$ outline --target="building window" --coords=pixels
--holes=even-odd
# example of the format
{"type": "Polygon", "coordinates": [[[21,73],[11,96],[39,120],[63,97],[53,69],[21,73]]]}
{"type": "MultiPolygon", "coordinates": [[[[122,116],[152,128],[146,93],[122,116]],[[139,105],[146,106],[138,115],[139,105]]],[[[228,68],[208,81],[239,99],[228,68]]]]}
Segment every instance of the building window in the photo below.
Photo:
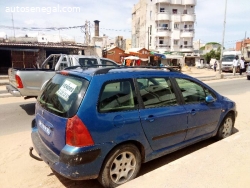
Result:
{"type": "Polygon", "coordinates": [[[160,8],[160,12],[165,12],[165,8],[160,8]]]}
{"type": "Polygon", "coordinates": [[[188,41],[184,41],[184,45],[188,45],[188,41]]]}
{"type": "Polygon", "coordinates": [[[152,18],[152,11],[150,11],[150,21],[152,18]]]}
{"type": "Polygon", "coordinates": [[[177,9],[172,9],[172,13],[175,14],[179,13],[178,12],[177,9]]]}
{"type": "Polygon", "coordinates": [[[164,44],[164,37],[159,37],[159,44],[164,44]]]}
{"type": "Polygon", "coordinates": [[[187,27],[187,25],[184,25],[185,30],[187,27]]]}
{"type": "Polygon", "coordinates": [[[174,45],[178,45],[179,44],[179,40],[174,40],[174,45]]]}
{"type": "Polygon", "coordinates": [[[152,37],[150,35],[150,40],[149,44],[151,47],[152,41],[152,37]]]}
{"type": "Polygon", "coordinates": [[[179,29],[179,24],[177,23],[174,24],[174,29],[179,29]]]}
{"type": "Polygon", "coordinates": [[[168,24],[162,24],[162,27],[167,29],[168,28],[168,24]]]}

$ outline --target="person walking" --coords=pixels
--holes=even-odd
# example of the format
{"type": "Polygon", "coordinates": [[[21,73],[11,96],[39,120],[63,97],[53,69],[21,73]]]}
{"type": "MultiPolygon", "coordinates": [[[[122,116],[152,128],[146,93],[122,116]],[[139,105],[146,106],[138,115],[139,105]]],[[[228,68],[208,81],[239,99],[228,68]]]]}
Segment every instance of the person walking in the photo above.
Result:
{"type": "Polygon", "coordinates": [[[214,70],[216,73],[217,64],[217,60],[215,60],[214,65],[214,70]]]}
{"type": "Polygon", "coordinates": [[[244,59],[244,57],[241,57],[240,64],[240,75],[242,75],[243,70],[245,67],[244,62],[245,64],[244,59]]]}
{"type": "Polygon", "coordinates": [[[238,54],[237,56],[236,54],[234,61],[233,59],[233,75],[235,75],[237,68],[239,60],[238,54]]]}

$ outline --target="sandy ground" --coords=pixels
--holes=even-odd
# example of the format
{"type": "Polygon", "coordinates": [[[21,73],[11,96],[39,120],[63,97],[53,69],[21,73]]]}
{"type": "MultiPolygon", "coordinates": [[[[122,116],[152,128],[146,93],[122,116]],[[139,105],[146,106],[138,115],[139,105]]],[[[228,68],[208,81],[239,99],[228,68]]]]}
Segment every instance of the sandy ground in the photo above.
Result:
{"type": "MultiPolygon", "coordinates": [[[[0,138],[0,188],[6,188],[21,187],[19,188],[29,187],[33,188],[38,187],[87,187],[101,187],[97,180],[81,181],[71,181],[56,175],[44,162],[39,162],[33,159],[29,155],[29,148],[32,144],[30,135],[30,131],[26,131],[10,135],[2,136],[0,138]]],[[[240,112],[235,125],[237,129],[241,132],[242,131],[249,130],[250,118],[248,110],[250,103],[250,98],[246,98],[250,96],[250,92],[237,96],[233,95],[228,97],[233,100],[237,103],[237,107],[240,112]],[[242,98],[246,99],[248,100],[242,100],[242,98]]],[[[177,160],[172,164],[168,164],[174,169],[179,169],[178,164],[182,163],[177,160]]],[[[215,167],[210,167],[211,173],[216,170],[216,174],[219,173],[220,169],[215,167]]],[[[14,97],[10,100],[13,102],[19,102],[23,100],[22,98],[16,98],[14,97]]],[[[9,102],[4,98],[0,100],[0,105],[9,102]]],[[[225,186],[217,186],[220,187],[227,188],[226,184],[222,184],[225,186]]],[[[220,181],[227,181],[226,177],[220,181]]],[[[226,167],[230,169],[230,165],[228,166],[225,162],[226,167]]],[[[209,187],[209,181],[205,187],[209,187]]],[[[206,157],[206,160],[209,160],[209,157],[206,157]]],[[[191,187],[187,185],[182,187],[191,187]]],[[[202,175],[198,176],[198,177],[202,178],[202,175]]],[[[236,178],[239,176],[231,176],[236,178]]],[[[190,183],[191,186],[195,184],[190,183]]],[[[250,182],[248,183],[250,188],[250,182]]],[[[185,177],[188,179],[188,176],[185,177]]],[[[230,178],[230,182],[232,181],[230,178]]],[[[184,173],[180,174],[183,175],[184,173]]]]}

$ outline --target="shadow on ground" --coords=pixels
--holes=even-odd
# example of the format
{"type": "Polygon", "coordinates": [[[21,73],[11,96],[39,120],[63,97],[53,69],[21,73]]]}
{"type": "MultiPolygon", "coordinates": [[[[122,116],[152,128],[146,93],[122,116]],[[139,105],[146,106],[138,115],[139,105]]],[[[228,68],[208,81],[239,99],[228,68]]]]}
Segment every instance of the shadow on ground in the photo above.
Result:
{"type": "Polygon", "coordinates": [[[34,115],[35,113],[35,104],[37,103],[28,103],[26,104],[21,104],[20,107],[25,111],[27,111],[25,112],[29,115],[34,115]]]}
{"type": "MultiPolygon", "coordinates": [[[[141,169],[138,175],[138,177],[157,169],[158,168],[168,164],[185,156],[199,150],[208,146],[216,143],[218,141],[214,138],[210,138],[210,139],[203,141],[185,148],[167,155],[151,161],[146,163],[142,164],[141,169]]],[[[85,187],[98,188],[102,188],[102,185],[97,181],[99,180],[90,180],[74,181],[63,177],[56,172],[52,170],[52,173],[47,176],[55,175],[64,186],[70,188],[80,188],[85,187]]],[[[233,134],[234,134],[240,131],[234,127],[233,134]]]]}

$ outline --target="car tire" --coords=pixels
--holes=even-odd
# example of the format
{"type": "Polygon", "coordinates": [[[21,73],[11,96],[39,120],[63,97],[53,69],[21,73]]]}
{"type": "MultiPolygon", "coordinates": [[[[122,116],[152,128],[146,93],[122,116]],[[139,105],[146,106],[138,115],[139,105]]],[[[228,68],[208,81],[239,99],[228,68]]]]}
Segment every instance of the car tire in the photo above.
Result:
{"type": "Polygon", "coordinates": [[[250,76],[247,76],[247,80],[250,80],[250,76]]]}
{"type": "Polygon", "coordinates": [[[220,140],[225,138],[231,135],[232,135],[233,130],[234,126],[234,119],[232,115],[230,114],[228,114],[223,120],[220,126],[216,135],[216,139],[220,140]]]}
{"type": "Polygon", "coordinates": [[[111,152],[106,158],[99,175],[98,180],[104,187],[108,187],[111,188],[116,187],[133,179],[136,177],[140,169],[141,163],[141,155],[137,147],[131,144],[127,144],[129,145],[122,145],[112,151],[111,152]]]}

